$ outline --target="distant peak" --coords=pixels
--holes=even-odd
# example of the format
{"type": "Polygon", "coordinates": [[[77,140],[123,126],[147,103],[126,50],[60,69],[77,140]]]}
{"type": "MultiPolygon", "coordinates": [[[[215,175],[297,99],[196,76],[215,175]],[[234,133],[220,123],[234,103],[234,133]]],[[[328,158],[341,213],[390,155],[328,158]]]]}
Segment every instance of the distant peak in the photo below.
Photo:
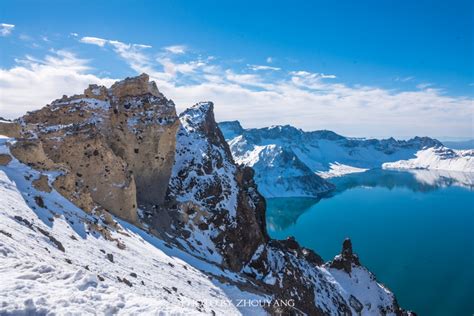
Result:
{"type": "Polygon", "coordinates": [[[235,120],[233,121],[227,121],[221,122],[218,124],[226,140],[231,139],[242,134],[244,130],[239,121],[235,120]]]}

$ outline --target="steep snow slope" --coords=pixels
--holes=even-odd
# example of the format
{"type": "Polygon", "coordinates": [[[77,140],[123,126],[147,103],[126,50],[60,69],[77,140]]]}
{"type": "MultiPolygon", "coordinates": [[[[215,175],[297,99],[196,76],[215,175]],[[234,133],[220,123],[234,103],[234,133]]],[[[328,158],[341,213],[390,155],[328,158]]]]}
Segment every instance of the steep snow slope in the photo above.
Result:
{"type": "MultiPolygon", "coordinates": [[[[175,313],[191,315],[205,314],[230,315],[251,314],[262,315],[266,313],[261,308],[239,309],[232,304],[224,304],[235,299],[262,299],[265,297],[243,292],[233,285],[218,282],[222,275],[237,280],[241,278],[171,247],[164,242],[136,227],[122,221],[107,225],[107,219],[86,214],[53,190],[49,193],[36,190],[31,183],[39,177],[39,173],[13,159],[8,165],[0,167],[0,314],[42,314],[51,313],[62,314],[69,313],[92,314],[136,314],[175,313]]],[[[0,153],[8,153],[4,137],[0,142],[0,153]]],[[[49,182],[58,174],[48,173],[49,182]]]]}
{"type": "Polygon", "coordinates": [[[381,166],[386,169],[425,169],[440,170],[466,172],[474,172],[474,150],[455,150],[444,147],[437,147],[435,148],[428,148],[417,152],[415,158],[388,163],[385,163],[381,166]]]}
{"type": "Polygon", "coordinates": [[[416,137],[407,141],[398,141],[392,138],[383,140],[369,139],[353,139],[347,138],[330,131],[320,131],[306,132],[288,125],[256,129],[243,129],[237,121],[219,123],[220,127],[229,143],[235,162],[254,167],[259,188],[266,197],[301,196],[317,196],[332,189],[332,185],[321,178],[329,178],[355,172],[362,172],[372,168],[380,168],[384,162],[393,162],[414,157],[417,152],[426,147],[443,146],[439,141],[425,137],[416,137]]]}

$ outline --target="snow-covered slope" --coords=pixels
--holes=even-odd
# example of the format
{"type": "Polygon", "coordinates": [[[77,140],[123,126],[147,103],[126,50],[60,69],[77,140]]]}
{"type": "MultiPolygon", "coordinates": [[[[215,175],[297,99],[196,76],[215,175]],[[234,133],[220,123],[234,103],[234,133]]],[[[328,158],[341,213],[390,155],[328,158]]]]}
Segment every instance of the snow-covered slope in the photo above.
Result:
{"type": "MultiPolygon", "coordinates": [[[[235,306],[236,299],[264,299],[265,296],[241,291],[237,287],[217,281],[223,276],[238,280],[238,276],[169,246],[165,242],[134,226],[115,218],[117,224],[107,225],[104,219],[83,212],[54,190],[48,193],[36,190],[31,183],[40,176],[40,172],[33,170],[14,159],[6,166],[0,166],[0,314],[30,315],[55,314],[107,315],[118,314],[126,315],[165,314],[196,315],[200,314],[235,315],[248,314],[265,315],[264,309],[256,307],[239,309],[235,306]],[[235,304],[224,304],[231,301],[235,304]]],[[[8,152],[4,137],[0,145],[0,153],[8,152]]],[[[48,173],[49,181],[56,177],[55,173],[48,173]]]]}
{"type": "Polygon", "coordinates": [[[381,166],[386,169],[423,169],[440,170],[466,172],[474,172],[474,150],[455,150],[444,147],[437,147],[435,148],[427,148],[416,153],[416,157],[411,159],[398,161],[389,163],[385,163],[381,166]]]}
{"type": "Polygon", "coordinates": [[[408,140],[396,140],[392,138],[380,140],[374,139],[351,139],[327,130],[306,132],[288,125],[254,129],[243,129],[237,121],[219,123],[219,125],[229,144],[235,161],[254,168],[259,189],[265,197],[306,196],[316,196],[331,189],[332,185],[324,180],[329,178],[376,168],[415,168],[438,169],[466,172],[474,172],[473,151],[457,151],[446,148],[439,141],[426,137],[418,137],[408,140]]]}

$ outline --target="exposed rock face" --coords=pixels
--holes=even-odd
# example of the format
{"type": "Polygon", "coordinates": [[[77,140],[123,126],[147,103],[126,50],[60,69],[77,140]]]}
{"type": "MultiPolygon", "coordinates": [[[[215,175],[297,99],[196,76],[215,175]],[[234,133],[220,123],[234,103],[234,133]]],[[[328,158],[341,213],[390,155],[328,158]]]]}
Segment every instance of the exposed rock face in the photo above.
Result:
{"type": "Polygon", "coordinates": [[[0,117],[0,135],[3,135],[14,138],[20,137],[20,133],[21,129],[19,125],[14,123],[14,122],[6,120],[0,117]]]}
{"type": "Polygon", "coordinates": [[[9,164],[11,162],[12,158],[10,155],[6,154],[0,154],[0,165],[4,166],[9,164]]]}
{"type": "Polygon", "coordinates": [[[253,181],[253,171],[249,168],[235,166],[228,146],[214,119],[212,102],[204,102],[195,105],[180,115],[181,127],[177,135],[176,158],[169,189],[169,202],[175,201],[177,210],[180,215],[179,220],[182,224],[187,245],[194,252],[203,257],[211,258],[227,267],[237,271],[250,259],[257,247],[268,239],[265,227],[265,202],[258,192],[253,181]]]}
{"type": "Polygon", "coordinates": [[[49,185],[48,181],[48,177],[45,175],[41,175],[39,178],[32,181],[32,184],[34,188],[40,191],[49,193],[53,190],[52,189],[49,185]]]}
{"type": "Polygon", "coordinates": [[[354,254],[352,248],[352,243],[350,239],[345,239],[343,243],[342,250],[340,255],[336,256],[330,264],[330,267],[345,271],[345,272],[350,274],[352,270],[352,266],[361,266],[357,255],[354,254]]]}
{"type": "Polygon", "coordinates": [[[103,86],[91,85],[80,95],[64,97],[37,111],[29,113],[15,123],[22,129],[19,141],[11,148],[11,152],[21,161],[38,169],[49,170],[56,169],[63,170],[63,175],[54,182],[55,188],[79,206],[89,211],[101,207],[129,221],[136,222],[138,204],[158,204],[163,203],[173,162],[175,147],[175,136],[178,122],[173,102],[165,98],[158,90],[154,82],[149,82],[149,76],[144,74],[134,78],[128,78],[115,84],[109,89],[103,86]]]}

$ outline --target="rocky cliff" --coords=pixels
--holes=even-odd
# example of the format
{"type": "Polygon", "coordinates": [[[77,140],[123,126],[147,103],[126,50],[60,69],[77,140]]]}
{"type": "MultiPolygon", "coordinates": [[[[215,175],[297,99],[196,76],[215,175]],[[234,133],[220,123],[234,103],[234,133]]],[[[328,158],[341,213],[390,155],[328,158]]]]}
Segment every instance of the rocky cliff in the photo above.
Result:
{"type": "MultiPolygon", "coordinates": [[[[194,256],[182,256],[196,265],[196,257],[208,263],[205,273],[223,283],[237,286],[247,293],[256,293],[272,302],[264,306],[267,312],[274,314],[345,315],[401,315],[407,313],[400,309],[393,294],[375,280],[374,276],[361,266],[348,241],[344,243],[342,255],[326,265],[315,252],[302,247],[293,239],[282,241],[271,240],[266,233],[265,218],[265,201],[260,194],[251,168],[237,165],[233,159],[228,145],[214,118],[212,102],[198,103],[177,117],[173,102],[164,97],[146,74],[118,82],[109,88],[92,85],[81,95],[64,97],[37,111],[28,114],[14,122],[0,122],[0,130],[12,137],[8,150],[2,147],[2,164],[18,183],[26,182],[36,194],[33,200],[29,193],[25,199],[34,205],[30,210],[50,208],[56,191],[89,214],[88,225],[122,250],[126,248],[120,236],[132,243],[130,236],[137,228],[114,219],[110,214],[120,217],[160,238],[167,248],[183,251],[194,256]],[[34,169],[35,178],[25,173],[24,180],[16,174],[29,168],[34,169]],[[284,306],[277,303],[285,299],[284,306]]],[[[158,243],[141,232],[143,247],[156,247],[158,243]]],[[[157,272],[157,264],[167,264],[155,260],[150,263],[150,270],[157,272]]],[[[140,262],[149,260],[144,253],[136,251],[143,256],[135,259],[140,262]]],[[[201,301],[198,312],[207,310],[201,301]]],[[[54,245],[62,241],[53,237],[54,245]]],[[[78,219],[67,218],[68,222],[72,223],[78,219]]],[[[114,256],[107,256],[109,261],[114,262],[114,256]]],[[[22,218],[15,221],[26,223],[22,218]]]]}
{"type": "Polygon", "coordinates": [[[60,171],[60,173],[53,185],[62,194],[68,197],[78,206],[88,211],[102,209],[132,222],[137,222],[137,208],[139,204],[161,204],[164,200],[174,158],[176,131],[179,125],[173,102],[165,98],[158,90],[154,82],[149,82],[148,76],[144,74],[138,77],[129,78],[116,83],[110,88],[93,85],[86,89],[82,95],[64,96],[39,110],[28,114],[15,122],[0,124],[0,130],[18,138],[11,148],[12,154],[22,162],[39,169],[60,171]]]}

